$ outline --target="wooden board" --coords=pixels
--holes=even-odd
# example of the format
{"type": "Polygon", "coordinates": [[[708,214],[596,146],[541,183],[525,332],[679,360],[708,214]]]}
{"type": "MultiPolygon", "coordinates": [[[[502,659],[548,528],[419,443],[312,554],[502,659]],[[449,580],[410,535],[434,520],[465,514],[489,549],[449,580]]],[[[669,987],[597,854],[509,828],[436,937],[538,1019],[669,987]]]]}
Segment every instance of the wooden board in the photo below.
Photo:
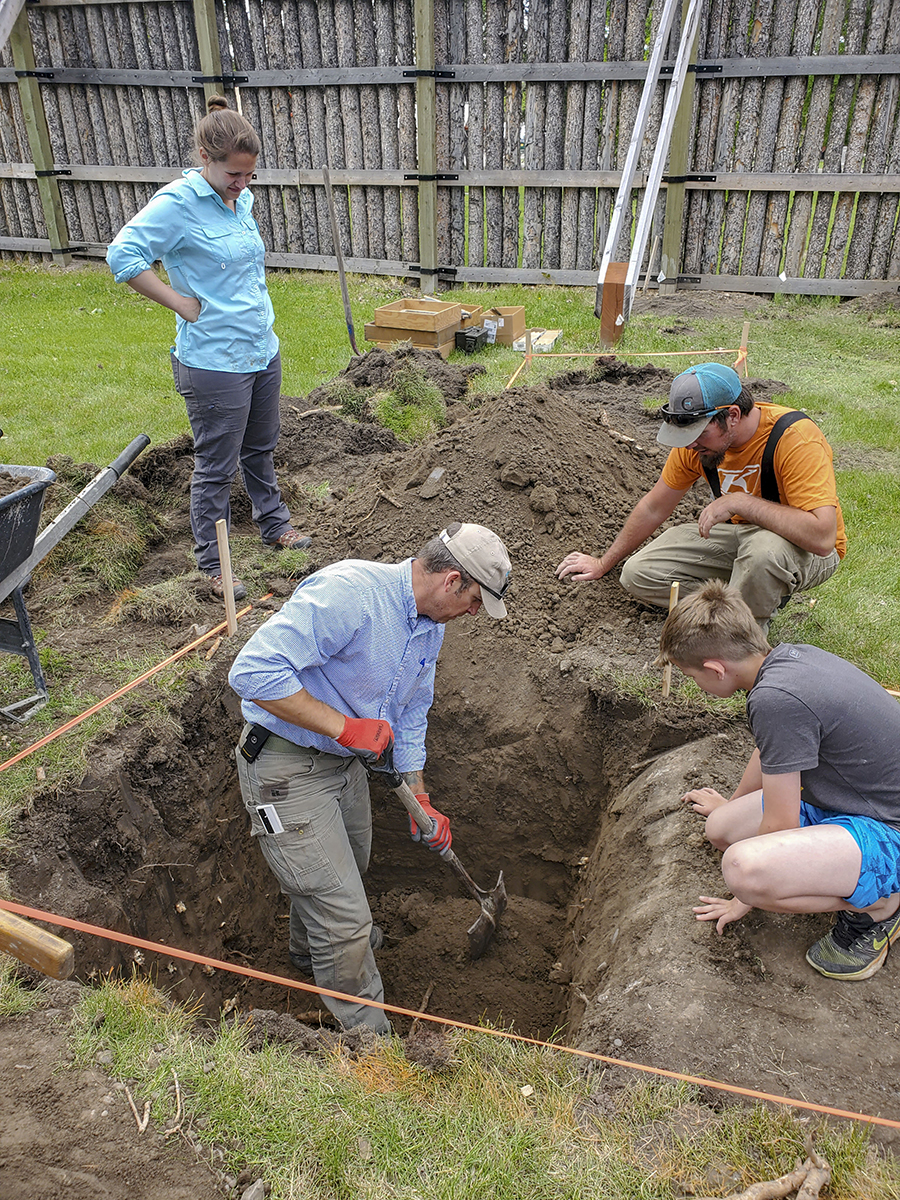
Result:
{"type": "Polygon", "coordinates": [[[385,326],[375,322],[369,322],[364,325],[364,334],[367,340],[375,342],[400,342],[409,341],[414,345],[429,348],[434,348],[455,338],[456,331],[461,327],[459,322],[440,330],[420,330],[385,326]]]}

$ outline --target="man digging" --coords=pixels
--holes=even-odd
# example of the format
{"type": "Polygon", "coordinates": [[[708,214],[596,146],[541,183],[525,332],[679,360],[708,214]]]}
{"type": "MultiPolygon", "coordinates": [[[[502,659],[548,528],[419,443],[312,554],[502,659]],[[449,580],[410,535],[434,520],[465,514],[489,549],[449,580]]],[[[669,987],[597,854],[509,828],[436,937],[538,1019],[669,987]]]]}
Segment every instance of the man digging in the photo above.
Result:
{"type": "Polygon", "coordinates": [[[723,852],[722,873],[734,899],[701,896],[696,919],[715,921],[718,932],[756,908],[781,913],[835,912],[834,927],[807,951],[806,961],[821,974],[836,980],[863,980],[879,971],[900,928],[900,705],[879,684],[849,662],[811,645],[782,644],[773,650],[737,591],[716,580],[675,606],[661,633],[660,662],[673,663],[709,694],[724,697],[746,690],[748,720],[757,747],[730,801],[709,786],[689,791],[681,799],[706,819],[706,837],[723,852]]]}
{"type": "Polygon", "coordinates": [[[816,586],[832,576],[846,550],[844,525],[837,497],[830,445],[813,421],[791,409],[769,404],[756,404],[733,369],[718,363],[704,363],[684,371],[673,379],[657,441],[671,450],[657,483],[638,502],[612,544],[599,558],[573,551],[557,566],[556,576],[581,581],[599,580],[626,557],[620,583],[633,596],[659,607],[667,608],[672,582],[679,581],[683,596],[715,577],[734,584],[763,628],[781,603],[797,590],[816,586]],[[686,492],[705,474],[714,495],[695,523],[673,526],[642,548],[637,548],[669,518],[686,492]]]}
{"type": "MultiPolygon", "coordinates": [[[[228,681],[241,698],[246,723],[235,754],[242,796],[264,856],[290,902],[290,960],[300,970],[313,974],[318,986],[383,1003],[384,990],[373,952],[381,943],[380,929],[374,927],[362,880],[371,848],[371,809],[364,761],[376,762],[393,746],[394,763],[434,824],[426,845],[438,852],[451,846],[450,820],[431,805],[423,777],[427,715],[433,699],[435,667],[447,622],[484,608],[494,618],[506,617],[504,597],[510,578],[510,559],[500,537],[481,525],[455,522],[428,542],[419,555],[394,565],[351,559],[327,566],[304,580],[285,605],[251,636],[232,666],[228,681]]],[[[384,1011],[359,1002],[322,998],[345,1029],[364,1023],[382,1035],[391,1032],[384,1011]]],[[[423,836],[410,819],[414,841],[423,836]]]]}

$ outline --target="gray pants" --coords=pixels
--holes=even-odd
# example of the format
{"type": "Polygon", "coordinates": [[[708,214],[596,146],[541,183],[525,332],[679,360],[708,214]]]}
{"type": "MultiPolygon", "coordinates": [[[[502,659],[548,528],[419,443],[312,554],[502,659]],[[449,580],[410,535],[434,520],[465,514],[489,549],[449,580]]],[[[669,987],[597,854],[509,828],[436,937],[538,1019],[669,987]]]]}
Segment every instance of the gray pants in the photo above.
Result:
{"type": "MultiPolygon", "coordinates": [[[[251,834],[257,838],[267,862],[290,902],[290,953],[310,955],[317,985],[383,1003],[384,987],[370,945],[372,918],[361,877],[368,866],[371,844],[371,810],[366,775],[360,761],[298,747],[272,735],[253,764],[236,751],[238,775],[244,803],[251,819],[251,834]],[[261,805],[273,808],[284,832],[269,833],[259,810],[261,805]]],[[[366,1005],[323,997],[324,1002],[346,1030],[362,1023],[385,1035],[391,1031],[384,1011],[366,1005]]],[[[264,815],[272,822],[268,807],[264,815]]]]}
{"type": "Polygon", "coordinates": [[[217,520],[224,519],[230,523],[230,493],[239,464],[252,508],[252,516],[266,542],[275,542],[291,525],[290,513],[281,496],[274,468],[274,452],[280,433],[281,354],[277,354],[264,371],[247,373],[208,370],[184,366],[172,353],[171,359],[176,389],[185,400],[194,441],[194,469],[191,481],[190,517],[198,569],[209,575],[221,574],[215,527],[217,520]]]}
{"type": "Polygon", "coordinates": [[[680,581],[682,598],[712,579],[721,579],[738,589],[759,624],[766,625],[783,600],[797,590],[818,586],[833,574],[840,561],[836,551],[824,557],[805,551],[778,535],[751,524],[728,523],[714,525],[708,538],[702,538],[695,523],[670,528],[627,559],[621,573],[621,585],[630,593],[640,599],[663,608],[668,607],[671,583],[680,581]]]}

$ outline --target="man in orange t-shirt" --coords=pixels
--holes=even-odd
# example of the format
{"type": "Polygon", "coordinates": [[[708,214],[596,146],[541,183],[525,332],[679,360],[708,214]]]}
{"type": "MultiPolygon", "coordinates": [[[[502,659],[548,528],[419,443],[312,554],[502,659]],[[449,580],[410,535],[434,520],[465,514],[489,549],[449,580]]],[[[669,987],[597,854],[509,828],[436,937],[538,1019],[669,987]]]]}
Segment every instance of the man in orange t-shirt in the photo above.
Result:
{"type": "Polygon", "coordinates": [[[832,575],[846,551],[846,537],[836,490],[831,449],[819,428],[809,419],[797,420],[782,431],[775,449],[773,465],[778,501],[762,498],[762,461],[768,438],[778,418],[794,410],[770,404],[756,405],[734,369],[718,363],[704,363],[689,369],[674,378],[657,440],[671,450],[658,482],[638,502],[608,550],[600,557],[570,552],[557,567],[556,576],[581,581],[599,580],[627,556],[620,579],[624,588],[641,600],[667,608],[671,584],[679,580],[683,596],[715,577],[736,586],[759,624],[765,626],[780,604],[796,590],[817,586],[832,575]],[[720,492],[702,511],[696,524],[675,525],[638,551],[640,545],[671,516],[680,500],[707,469],[717,472],[720,492]]]}

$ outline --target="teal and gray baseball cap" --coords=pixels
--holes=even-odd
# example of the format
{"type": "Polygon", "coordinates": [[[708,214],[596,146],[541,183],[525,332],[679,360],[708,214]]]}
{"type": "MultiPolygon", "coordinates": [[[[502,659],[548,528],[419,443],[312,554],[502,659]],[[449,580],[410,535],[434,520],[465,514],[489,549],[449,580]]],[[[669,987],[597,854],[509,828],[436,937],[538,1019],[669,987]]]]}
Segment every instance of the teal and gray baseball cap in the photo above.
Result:
{"type": "Polygon", "coordinates": [[[731,367],[711,361],[689,368],[675,377],[671,385],[668,402],[661,409],[664,421],[658,432],[657,441],[664,446],[682,448],[690,445],[699,437],[716,413],[734,404],[740,395],[742,385],[737,372],[731,367]]]}

